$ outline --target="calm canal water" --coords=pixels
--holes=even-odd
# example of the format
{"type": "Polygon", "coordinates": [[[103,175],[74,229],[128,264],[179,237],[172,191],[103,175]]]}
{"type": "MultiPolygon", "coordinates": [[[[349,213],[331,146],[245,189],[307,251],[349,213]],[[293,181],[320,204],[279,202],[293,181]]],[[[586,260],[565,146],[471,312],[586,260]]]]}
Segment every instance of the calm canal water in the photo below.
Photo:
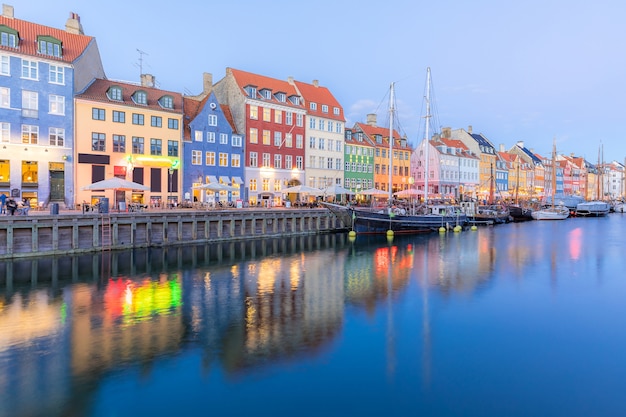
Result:
{"type": "Polygon", "coordinates": [[[118,254],[0,263],[0,416],[78,416],[99,417],[158,416],[625,416],[626,364],[626,215],[612,214],[605,218],[576,218],[563,221],[510,224],[453,234],[393,238],[360,236],[352,243],[345,235],[244,242],[177,249],[131,251],[118,254]]]}

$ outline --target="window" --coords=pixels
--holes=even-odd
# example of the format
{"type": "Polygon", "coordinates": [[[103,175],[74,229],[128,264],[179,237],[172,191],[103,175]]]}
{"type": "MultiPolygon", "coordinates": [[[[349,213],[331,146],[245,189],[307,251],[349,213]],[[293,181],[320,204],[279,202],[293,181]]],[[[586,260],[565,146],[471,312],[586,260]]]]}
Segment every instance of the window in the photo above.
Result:
{"type": "Polygon", "coordinates": [[[268,153],[263,153],[262,156],[263,159],[262,163],[262,167],[270,168],[270,154],[268,153]]]}
{"type": "Polygon", "coordinates": [[[310,102],[310,110],[314,110],[313,111],[317,110],[317,103],[314,102],[310,102]]]}
{"type": "Polygon", "coordinates": [[[324,150],[326,149],[325,144],[325,140],[324,138],[320,138],[319,141],[319,148],[320,150],[324,150]]]}
{"type": "Polygon", "coordinates": [[[219,152],[219,166],[222,167],[227,167],[228,165],[228,153],[219,152]]]}
{"type": "Polygon", "coordinates": [[[116,111],[114,110],[112,114],[113,116],[113,122],[120,123],[125,123],[125,112],[121,111],[116,111]]]}
{"type": "Polygon", "coordinates": [[[325,120],[321,119],[319,121],[319,130],[322,130],[322,132],[325,128],[325,120]]]}
{"type": "Polygon", "coordinates": [[[316,127],[316,119],[314,118],[309,118],[309,128],[311,129],[315,129],[316,127]]]}
{"type": "Polygon", "coordinates": [[[261,90],[261,94],[263,98],[268,100],[271,99],[271,90],[266,89],[262,89],[264,90],[261,90]]]}
{"type": "Polygon", "coordinates": [[[105,109],[96,108],[92,108],[92,119],[95,120],[100,120],[104,121],[105,119],[105,109]]]}
{"type": "Polygon", "coordinates": [[[220,133],[220,144],[228,144],[228,134],[224,133],[220,133]]]}
{"type": "Polygon", "coordinates": [[[285,136],[285,147],[290,148],[294,147],[293,146],[293,137],[291,133],[287,133],[285,136]]]}
{"type": "Polygon", "coordinates": [[[205,165],[210,166],[215,166],[216,158],[215,152],[211,151],[207,151],[205,155],[205,165]]]}
{"type": "Polygon", "coordinates": [[[173,109],[174,105],[173,104],[173,97],[168,95],[164,96],[159,99],[159,103],[161,106],[161,107],[169,109],[173,109]]]}
{"type": "Polygon", "coordinates": [[[65,97],[56,95],[49,95],[49,113],[57,115],[65,115],[65,97]]]}
{"type": "Polygon", "coordinates": [[[255,128],[250,128],[249,135],[249,142],[252,144],[257,144],[258,142],[258,130],[255,128]]]}
{"type": "Polygon", "coordinates": [[[125,135],[121,135],[113,134],[112,136],[113,146],[112,148],[113,152],[118,152],[123,153],[126,151],[125,142],[126,138],[125,135]]]}
{"type": "Polygon", "coordinates": [[[279,192],[281,189],[281,180],[279,179],[275,179],[274,182],[274,190],[275,192],[279,192]]]}
{"type": "Polygon", "coordinates": [[[252,191],[257,191],[257,180],[255,179],[250,179],[249,184],[249,190],[252,191]]]}
{"type": "Polygon", "coordinates": [[[173,156],[175,157],[179,155],[178,148],[179,150],[179,145],[178,141],[174,140],[168,140],[168,156],[173,156]]]}
{"type": "Polygon", "coordinates": [[[147,93],[143,91],[136,91],[133,96],[133,101],[134,99],[135,103],[142,105],[147,105],[147,93]]]}
{"type": "Polygon", "coordinates": [[[30,145],[36,145],[38,141],[39,137],[39,126],[26,125],[22,125],[22,143],[30,145]]]}
{"type": "Polygon", "coordinates": [[[200,150],[192,150],[191,153],[191,164],[194,165],[202,165],[202,154],[200,150]]]}
{"type": "Polygon", "coordinates": [[[207,142],[210,143],[215,143],[215,132],[207,132],[207,142]]]}
{"type": "Polygon", "coordinates": [[[0,122],[0,142],[2,142],[6,143],[10,142],[10,123],[4,122],[0,122]]]}
{"type": "Polygon", "coordinates": [[[282,167],[282,155],[280,154],[275,154],[274,157],[274,168],[279,169],[283,168],[282,167]]]}
{"type": "Polygon", "coordinates": [[[13,48],[17,48],[18,40],[17,31],[14,30],[6,26],[2,25],[0,28],[0,45],[13,48]]]}
{"type": "Polygon", "coordinates": [[[162,127],[162,117],[158,116],[151,116],[151,126],[154,127],[162,127]]]}
{"type": "Polygon", "coordinates": [[[178,130],[179,126],[179,121],[178,119],[168,118],[168,128],[178,130]]]}
{"type": "Polygon", "coordinates": [[[321,106],[322,112],[323,113],[328,113],[328,105],[323,105],[321,106]]]}
{"type": "Polygon", "coordinates": [[[277,93],[276,96],[277,100],[284,103],[286,100],[286,94],[284,93],[277,93]]]}
{"type": "Polygon", "coordinates": [[[195,133],[194,137],[196,142],[202,142],[203,140],[203,132],[198,130],[197,130],[193,133],[195,133]]]}
{"type": "Polygon", "coordinates": [[[269,183],[270,179],[268,178],[263,178],[262,181],[262,191],[269,191],[269,183]]]}
{"type": "Polygon", "coordinates": [[[342,162],[341,163],[341,158],[336,158],[335,161],[335,169],[337,170],[341,170],[342,162]]]}
{"type": "Polygon", "coordinates": [[[279,147],[281,146],[282,142],[282,132],[274,132],[274,146],[279,147]]]}
{"type": "Polygon", "coordinates": [[[333,169],[333,160],[334,162],[333,158],[329,157],[327,159],[327,163],[326,168],[329,169],[333,169]]]}
{"type": "Polygon", "coordinates": [[[268,130],[263,130],[263,145],[270,145],[270,131],[268,130]]]}
{"type": "Polygon", "coordinates": [[[49,145],[52,146],[56,146],[63,147],[64,143],[65,129],[59,128],[55,128],[51,127],[50,129],[49,127],[49,145]]]}
{"type": "Polygon", "coordinates": [[[250,105],[250,113],[249,118],[251,119],[258,120],[258,106],[250,105]]]}
{"type": "Polygon", "coordinates": [[[144,125],[144,116],[143,114],[139,114],[133,113],[132,116],[132,124],[137,125],[144,125]]]}
{"type": "Polygon", "coordinates": [[[340,109],[338,107],[334,107],[333,110],[333,114],[335,115],[339,115],[340,113],[340,109]]]}
{"type": "Polygon", "coordinates": [[[45,55],[57,57],[61,57],[62,50],[60,41],[54,38],[47,36],[39,36],[37,41],[38,47],[38,53],[45,55]]]}
{"type": "Polygon", "coordinates": [[[241,165],[241,161],[240,154],[231,154],[231,166],[234,167],[240,167],[241,165]]]}
{"type": "Polygon", "coordinates": [[[256,88],[252,86],[246,86],[245,89],[249,97],[256,98],[257,92],[256,88]]]}
{"type": "Polygon", "coordinates": [[[293,125],[293,113],[291,112],[286,112],[285,115],[285,124],[288,125],[293,125]]]}
{"type": "Polygon", "coordinates": [[[49,65],[49,82],[55,84],[64,84],[64,67],[63,67],[56,65],[51,65],[53,64],[49,65]]]}
{"type": "Polygon", "coordinates": [[[241,147],[242,145],[242,137],[238,135],[233,135],[232,138],[232,146],[235,147],[241,147]]]}
{"type": "Polygon", "coordinates": [[[132,137],[132,153],[135,154],[144,154],[144,138],[142,137],[132,137]]]}
{"type": "Polygon", "coordinates": [[[38,79],[38,65],[36,61],[31,61],[24,59],[22,59],[22,78],[36,80],[38,79]]]}
{"type": "Polygon", "coordinates": [[[123,101],[122,90],[123,89],[117,86],[113,86],[111,87],[110,87],[107,93],[108,98],[111,100],[119,101],[123,101]]]}
{"type": "Polygon", "coordinates": [[[29,117],[38,118],[38,93],[32,91],[22,90],[22,115],[25,117],[29,117]]]}
{"type": "Polygon", "coordinates": [[[310,137],[309,144],[309,148],[311,149],[315,149],[316,145],[316,138],[314,137],[310,137]]]}
{"type": "Polygon", "coordinates": [[[263,108],[263,121],[268,122],[272,121],[271,120],[271,109],[269,108],[263,108]]]}
{"type": "Polygon", "coordinates": [[[9,108],[10,108],[10,89],[6,87],[0,87],[0,107],[9,108]]]}
{"type": "Polygon", "coordinates": [[[304,118],[303,114],[298,113],[297,115],[296,113],[296,126],[301,127],[305,126],[304,125],[304,118]]]}
{"type": "Polygon", "coordinates": [[[289,169],[288,170],[292,169],[292,155],[285,155],[285,169],[289,169]]]}
{"type": "Polygon", "coordinates": [[[250,152],[250,167],[258,167],[258,156],[257,152],[250,152]]]}
{"type": "Polygon", "coordinates": [[[211,114],[211,115],[208,116],[208,125],[211,126],[217,126],[217,122],[218,120],[216,115],[211,114]]]}
{"type": "Polygon", "coordinates": [[[282,124],[282,111],[280,110],[274,110],[274,123],[278,124],[282,124]]]}
{"type": "Polygon", "coordinates": [[[303,157],[301,156],[296,156],[296,168],[300,170],[304,169],[303,168],[303,157]]]}
{"type": "Polygon", "coordinates": [[[303,136],[299,134],[297,134],[296,137],[296,148],[298,149],[302,149],[303,147],[303,136]]]}
{"type": "Polygon", "coordinates": [[[0,75],[4,75],[9,76],[10,74],[10,60],[9,56],[5,55],[0,55],[0,75]]]}
{"type": "Polygon", "coordinates": [[[155,138],[151,138],[150,143],[150,154],[153,155],[162,155],[162,140],[160,139],[155,138]]]}
{"type": "Polygon", "coordinates": [[[104,133],[92,132],[92,151],[105,151],[106,149],[106,137],[104,133]]]}

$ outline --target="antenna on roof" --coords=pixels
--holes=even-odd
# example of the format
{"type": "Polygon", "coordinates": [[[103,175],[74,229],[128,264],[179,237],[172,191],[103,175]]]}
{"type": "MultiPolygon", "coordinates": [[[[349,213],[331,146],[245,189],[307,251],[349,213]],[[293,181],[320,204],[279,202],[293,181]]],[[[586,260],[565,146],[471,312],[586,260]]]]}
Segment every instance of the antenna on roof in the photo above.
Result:
{"type": "Polygon", "coordinates": [[[143,76],[143,57],[144,55],[148,55],[147,53],[139,49],[136,49],[140,56],[139,57],[139,64],[138,64],[140,71],[140,78],[142,74],[143,76]]]}

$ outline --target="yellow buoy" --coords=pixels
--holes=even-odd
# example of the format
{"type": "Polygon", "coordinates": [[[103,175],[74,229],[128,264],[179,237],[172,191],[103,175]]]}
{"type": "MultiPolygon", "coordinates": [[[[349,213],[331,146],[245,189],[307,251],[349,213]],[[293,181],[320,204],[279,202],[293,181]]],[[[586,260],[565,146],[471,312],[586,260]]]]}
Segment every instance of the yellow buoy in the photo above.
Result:
{"type": "Polygon", "coordinates": [[[356,237],[356,232],[353,230],[351,230],[348,234],[349,237],[356,237]]]}
{"type": "Polygon", "coordinates": [[[455,226],[453,230],[457,233],[462,231],[462,227],[460,225],[456,225],[458,226],[455,226]]]}
{"type": "Polygon", "coordinates": [[[442,226],[439,228],[439,232],[441,233],[445,233],[446,232],[446,228],[442,226]]]}
{"type": "Polygon", "coordinates": [[[392,230],[387,230],[386,234],[389,238],[389,236],[394,236],[394,231],[392,230]]]}
{"type": "Polygon", "coordinates": [[[477,230],[477,226],[476,225],[472,225],[471,228],[472,231],[476,231],[477,230]]]}

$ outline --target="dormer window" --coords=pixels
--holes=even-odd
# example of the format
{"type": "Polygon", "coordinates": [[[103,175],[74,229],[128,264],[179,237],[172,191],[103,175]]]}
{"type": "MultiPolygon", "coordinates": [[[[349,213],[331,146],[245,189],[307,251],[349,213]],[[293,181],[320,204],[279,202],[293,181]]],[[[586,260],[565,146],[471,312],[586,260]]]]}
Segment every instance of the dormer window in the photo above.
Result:
{"type": "Polygon", "coordinates": [[[375,139],[376,143],[381,144],[382,144],[382,136],[377,134],[376,136],[375,134],[375,139]]]}
{"type": "Polygon", "coordinates": [[[0,25],[0,45],[13,48],[17,48],[19,39],[19,36],[17,31],[9,27],[4,25],[0,25]]]}
{"type": "Polygon", "coordinates": [[[299,96],[290,96],[289,99],[290,102],[295,105],[299,105],[300,103],[300,101],[299,96]]]}
{"type": "Polygon", "coordinates": [[[122,96],[122,89],[118,86],[111,86],[107,92],[107,97],[111,100],[119,101],[123,101],[122,96]]]}
{"type": "Polygon", "coordinates": [[[38,36],[37,41],[38,49],[38,53],[40,54],[57,57],[62,57],[62,48],[61,41],[55,38],[48,36],[38,36]]]}
{"type": "Polygon", "coordinates": [[[271,90],[266,89],[262,89],[260,92],[261,95],[263,99],[270,100],[272,97],[271,90]]]}
{"type": "Polygon", "coordinates": [[[276,98],[279,102],[283,102],[283,104],[286,100],[286,94],[284,93],[278,93],[276,94],[276,98]]]}
{"type": "Polygon", "coordinates": [[[136,91],[133,95],[133,99],[135,103],[143,105],[147,105],[147,94],[145,91],[139,90],[141,91],[136,91]]]}
{"type": "Polygon", "coordinates": [[[256,87],[252,86],[248,86],[244,88],[244,89],[249,97],[254,98],[256,98],[257,94],[257,90],[256,87]]]}
{"type": "Polygon", "coordinates": [[[310,105],[310,110],[315,111],[317,110],[317,103],[313,102],[311,102],[310,105]]]}
{"type": "Polygon", "coordinates": [[[322,105],[322,112],[324,113],[328,113],[328,106],[326,105],[322,105]]]}
{"type": "Polygon", "coordinates": [[[161,106],[162,107],[168,109],[173,109],[174,105],[173,104],[173,97],[168,95],[165,95],[159,99],[159,103],[161,106]]]}
{"type": "Polygon", "coordinates": [[[333,114],[336,115],[340,115],[340,109],[338,107],[334,107],[333,110],[333,114]]]}

